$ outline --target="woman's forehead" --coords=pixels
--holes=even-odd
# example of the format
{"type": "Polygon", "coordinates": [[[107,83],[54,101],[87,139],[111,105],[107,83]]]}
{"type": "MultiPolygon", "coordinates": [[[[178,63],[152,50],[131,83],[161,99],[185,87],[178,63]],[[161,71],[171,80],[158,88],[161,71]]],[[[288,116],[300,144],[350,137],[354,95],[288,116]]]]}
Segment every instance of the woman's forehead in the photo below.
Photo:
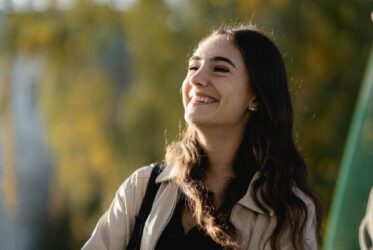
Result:
{"type": "Polygon", "coordinates": [[[207,58],[216,56],[235,57],[241,57],[240,53],[237,48],[233,45],[232,41],[227,38],[226,36],[220,35],[213,35],[201,41],[193,54],[195,56],[203,57],[207,57],[207,58]]]}
{"type": "Polygon", "coordinates": [[[213,58],[224,58],[231,62],[235,65],[234,67],[240,70],[245,70],[244,60],[240,52],[237,48],[233,43],[232,40],[223,35],[214,35],[205,39],[200,42],[198,47],[193,54],[189,61],[193,61],[196,57],[199,60],[205,60],[218,61],[213,58]]]}

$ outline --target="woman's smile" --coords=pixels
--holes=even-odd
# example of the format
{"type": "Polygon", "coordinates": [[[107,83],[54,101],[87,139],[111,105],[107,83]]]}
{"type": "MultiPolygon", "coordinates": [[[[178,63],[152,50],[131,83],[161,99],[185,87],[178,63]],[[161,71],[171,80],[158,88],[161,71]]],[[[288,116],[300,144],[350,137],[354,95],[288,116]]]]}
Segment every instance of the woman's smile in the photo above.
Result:
{"type": "Polygon", "coordinates": [[[184,116],[186,121],[200,127],[215,126],[236,129],[238,125],[243,128],[249,117],[249,113],[247,109],[251,100],[255,97],[250,89],[249,78],[243,59],[238,49],[233,45],[231,41],[220,36],[213,36],[201,42],[189,61],[188,72],[182,86],[182,93],[185,110],[184,116]]]}
{"type": "Polygon", "coordinates": [[[218,102],[214,99],[206,96],[193,96],[191,100],[192,104],[210,104],[218,102]]]}
{"type": "Polygon", "coordinates": [[[217,98],[216,98],[209,94],[205,93],[197,92],[199,93],[194,92],[190,92],[189,97],[188,95],[189,101],[189,103],[193,105],[199,105],[214,104],[218,102],[217,98]]]}

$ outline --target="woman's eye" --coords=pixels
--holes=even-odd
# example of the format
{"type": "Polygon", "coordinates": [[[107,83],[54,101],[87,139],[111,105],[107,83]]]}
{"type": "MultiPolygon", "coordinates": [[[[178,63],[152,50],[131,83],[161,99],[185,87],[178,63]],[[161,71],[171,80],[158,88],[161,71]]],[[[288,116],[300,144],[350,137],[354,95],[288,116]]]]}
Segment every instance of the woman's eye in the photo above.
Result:
{"type": "Polygon", "coordinates": [[[221,66],[215,66],[214,69],[214,71],[219,72],[229,72],[229,69],[225,67],[221,66]]]}
{"type": "Polygon", "coordinates": [[[190,71],[194,71],[198,70],[198,67],[196,66],[189,66],[188,69],[190,71]]]}

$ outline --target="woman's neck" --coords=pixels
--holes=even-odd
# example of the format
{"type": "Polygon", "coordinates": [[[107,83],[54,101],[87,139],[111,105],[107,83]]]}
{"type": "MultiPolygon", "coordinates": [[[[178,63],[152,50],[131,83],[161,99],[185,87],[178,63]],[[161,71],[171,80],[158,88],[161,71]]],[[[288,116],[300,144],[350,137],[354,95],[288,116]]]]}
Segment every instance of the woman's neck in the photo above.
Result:
{"type": "Polygon", "coordinates": [[[239,130],[232,130],[230,131],[225,129],[220,131],[209,129],[207,133],[197,129],[198,138],[201,145],[207,154],[208,155],[209,163],[207,173],[207,175],[213,179],[217,179],[231,177],[234,175],[233,170],[233,164],[236,153],[240,146],[242,139],[244,133],[239,130]]]}

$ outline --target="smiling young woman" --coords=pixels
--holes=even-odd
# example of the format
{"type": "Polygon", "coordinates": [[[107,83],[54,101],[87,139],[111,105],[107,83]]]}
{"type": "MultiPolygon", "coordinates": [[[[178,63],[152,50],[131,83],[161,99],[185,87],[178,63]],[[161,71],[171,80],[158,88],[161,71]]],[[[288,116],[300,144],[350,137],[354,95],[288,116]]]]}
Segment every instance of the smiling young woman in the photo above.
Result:
{"type": "MultiPolygon", "coordinates": [[[[182,86],[182,97],[185,113],[186,129],[181,139],[168,146],[165,161],[165,166],[156,181],[160,186],[146,221],[141,239],[141,249],[244,249],[248,250],[269,249],[317,249],[320,232],[320,203],[307,186],[307,169],[304,161],[298,152],[293,139],[293,112],[287,82],[285,67],[280,53],[271,40],[253,26],[221,28],[201,41],[189,61],[188,71],[182,86]]],[[[110,209],[102,216],[84,249],[125,249],[134,230],[135,218],[139,211],[152,170],[151,165],[139,169],[128,178],[119,189],[110,209]]]]}

